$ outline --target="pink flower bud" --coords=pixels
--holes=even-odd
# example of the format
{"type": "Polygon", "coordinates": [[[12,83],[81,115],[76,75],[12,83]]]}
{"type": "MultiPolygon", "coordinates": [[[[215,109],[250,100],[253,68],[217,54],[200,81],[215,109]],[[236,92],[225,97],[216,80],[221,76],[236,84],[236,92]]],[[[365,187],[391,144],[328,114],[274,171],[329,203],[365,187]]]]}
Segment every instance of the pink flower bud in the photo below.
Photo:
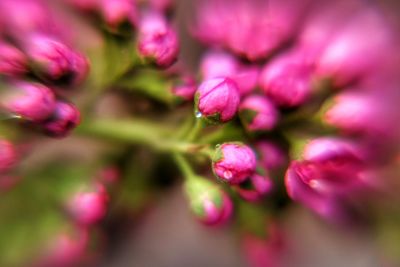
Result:
{"type": "Polygon", "coordinates": [[[265,131],[272,130],[276,125],[278,121],[279,115],[278,111],[273,103],[266,97],[258,95],[250,95],[243,100],[240,104],[239,109],[239,114],[242,122],[248,131],[265,131]]]}
{"type": "Polygon", "coordinates": [[[273,183],[270,177],[265,173],[261,174],[255,173],[248,179],[241,184],[235,186],[235,189],[242,198],[247,201],[252,202],[257,202],[273,190],[273,183]]]}
{"type": "Polygon", "coordinates": [[[28,69],[28,61],[25,55],[17,48],[9,44],[4,42],[0,42],[0,74],[12,76],[19,76],[26,73],[28,69]]]}
{"type": "Polygon", "coordinates": [[[256,167],[256,156],[253,150],[249,147],[241,143],[236,142],[234,143],[225,143],[217,147],[212,160],[212,166],[214,174],[219,178],[231,184],[240,184],[252,175],[254,174],[256,167]]]}
{"type": "Polygon", "coordinates": [[[196,107],[200,115],[204,117],[211,122],[226,122],[230,120],[235,116],[238,109],[240,98],[237,86],[231,79],[227,78],[216,78],[207,80],[201,83],[196,93],[195,99],[196,101],[196,107]]]}
{"type": "Polygon", "coordinates": [[[256,149],[258,156],[259,154],[259,161],[262,166],[266,169],[268,170],[272,170],[277,169],[283,167],[287,163],[288,157],[287,153],[280,147],[276,144],[272,142],[266,141],[260,141],[255,144],[255,151],[256,149]]]}
{"type": "Polygon", "coordinates": [[[96,223],[104,217],[107,209],[108,195],[103,185],[97,183],[94,187],[87,190],[82,190],[74,195],[68,204],[68,210],[74,219],[79,223],[83,225],[90,225],[96,223]]]}
{"type": "Polygon", "coordinates": [[[195,80],[190,76],[182,76],[184,77],[180,78],[179,82],[173,86],[171,87],[172,94],[181,100],[185,101],[189,101],[193,100],[195,93],[197,88],[195,80]]]}
{"type": "Polygon", "coordinates": [[[303,104],[310,96],[312,89],[311,79],[312,69],[310,62],[308,62],[306,56],[301,54],[301,52],[297,51],[279,57],[266,65],[263,70],[260,76],[260,85],[265,93],[278,105],[284,107],[294,107],[303,104]]]}
{"type": "Polygon", "coordinates": [[[134,24],[136,23],[136,19],[137,15],[136,6],[132,0],[101,0],[100,5],[101,10],[104,18],[107,24],[112,27],[116,27],[120,25],[124,22],[130,22],[134,24]]]}
{"type": "Polygon", "coordinates": [[[159,66],[165,68],[171,66],[176,61],[179,51],[179,46],[178,37],[176,33],[161,14],[154,12],[147,13],[140,19],[139,24],[138,47],[138,52],[144,59],[149,60],[159,66]]]}
{"type": "Polygon", "coordinates": [[[88,62],[84,56],[73,50],[62,42],[49,36],[41,35],[33,35],[25,45],[26,52],[33,65],[34,71],[44,78],[56,82],[63,82],[75,84],[83,81],[88,73],[89,67],[88,62]]]}
{"type": "Polygon", "coordinates": [[[200,221],[207,225],[221,225],[226,223],[230,218],[232,214],[233,210],[233,206],[232,202],[227,194],[223,191],[216,185],[209,181],[203,178],[198,178],[195,180],[189,180],[185,185],[185,190],[190,202],[190,206],[195,215],[200,219],[200,221]]]}
{"type": "Polygon", "coordinates": [[[42,124],[42,126],[47,134],[56,137],[64,137],[68,135],[80,122],[80,113],[76,107],[70,103],[64,102],[59,100],[56,104],[54,112],[52,116],[42,124]]]}
{"type": "Polygon", "coordinates": [[[16,164],[17,158],[17,153],[15,148],[13,144],[6,140],[2,139],[0,139],[0,174],[10,169],[16,164]]]}
{"type": "Polygon", "coordinates": [[[36,83],[16,82],[12,87],[2,99],[0,99],[0,105],[8,111],[16,115],[28,120],[35,121],[41,121],[48,118],[53,112],[55,107],[55,97],[53,92],[47,87],[42,84],[36,83]]]}

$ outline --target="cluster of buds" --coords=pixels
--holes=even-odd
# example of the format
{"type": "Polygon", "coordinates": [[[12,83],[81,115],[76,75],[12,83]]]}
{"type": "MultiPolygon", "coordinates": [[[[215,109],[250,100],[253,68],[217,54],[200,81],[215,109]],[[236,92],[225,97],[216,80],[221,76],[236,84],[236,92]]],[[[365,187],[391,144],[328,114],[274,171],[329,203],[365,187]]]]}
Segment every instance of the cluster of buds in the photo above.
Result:
{"type": "MultiPolygon", "coordinates": [[[[319,1],[313,0],[221,0],[193,1],[194,10],[189,26],[192,36],[205,45],[197,70],[191,73],[184,59],[175,65],[181,44],[171,19],[172,0],[59,0],[58,9],[66,5],[101,26],[96,33],[103,37],[105,54],[132,58],[110,58],[119,65],[106,66],[111,79],[93,84],[123,90],[125,86],[158,100],[164,100],[172,110],[170,99],[183,105],[164,117],[158,109],[145,118],[163,117],[154,125],[149,121],[130,124],[130,117],[124,122],[89,118],[80,133],[115,138],[119,141],[145,145],[173,156],[185,177],[184,188],[190,208],[198,219],[206,225],[225,225],[235,213],[257,205],[265,214],[270,207],[285,206],[290,199],[300,203],[326,219],[336,222],[346,221],[353,202],[368,194],[377,180],[377,172],[394,162],[398,148],[393,146],[400,135],[397,107],[400,100],[398,89],[398,64],[393,56],[398,49],[393,28],[373,4],[360,0],[319,1]],[[188,102],[188,120],[177,133],[159,124],[178,121],[188,102]],[[197,172],[205,170],[215,175],[214,181],[197,172]],[[200,168],[208,159],[212,166],[200,168]]],[[[34,127],[49,136],[65,137],[80,123],[80,114],[77,108],[65,98],[69,91],[83,82],[88,74],[89,63],[85,56],[75,50],[66,36],[56,25],[66,26],[66,18],[60,19],[57,12],[61,12],[46,0],[0,0],[0,115],[17,122],[23,127],[34,127]]],[[[43,265],[71,265],[70,260],[81,256],[88,243],[88,231],[106,216],[110,194],[109,187],[118,181],[119,173],[113,168],[103,170],[94,180],[71,193],[62,205],[63,211],[76,228],[73,236],[62,233],[55,241],[55,249],[51,250],[43,265]]],[[[272,233],[269,241],[251,236],[245,242],[246,251],[257,265],[276,265],[274,255],[283,247],[280,233],[272,233]],[[253,251],[260,251],[264,258],[260,259],[253,251]],[[268,256],[271,262],[261,263],[268,256]]],[[[11,178],[20,153],[13,144],[0,136],[0,189],[10,186],[17,178],[11,178]]],[[[143,111],[154,103],[149,101],[143,111]]]]}
{"type": "Polygon", "coordinates": [[[110,1],[102,0],[64,0],[69,4],[84,12],[91,14],[95,18],[99,16],[104,21],[109,31],[119,34],[124,34],[124,26],[128,25],[130,30],[128,36],[133,32],[136,36],[137,55],[146,63],[154,63],[157,67],[166,68],[172,65],[177,59],[179,51],[179,43],[177,33],[168,20],[166,14],[172,5],[172,1],[144,1],[122,0],[114,0],[110,1]]]}
{"type": "Polygon", "coordinates": [[[3,113],[8,114],[8,116],[32,123],[48,135],[56,137],[65,137],[80,121],[80,113],[74,105],[62,97],[62,91],[77,85],[84,80],[88,72],[89,64],[85,57],[80,53],[71,48],[63,38],[63,34],[53,29],[54,22],[52,17],[48,16],[49,8],[44,1],[24,0],[23,3],[5,0],[0,2],[1,18],[0,25],[2,29],[0,44],[0,74],[3,79],[0,105],[3,113]]]}
{"type": "MultiPolygon", "coordinates": [[[[393,30],[383,16],[372,7],[357,1],[351,4],[340,1],[336,3],[314,3],[310,1],[270,1],[265,5],[259,1],[248,2],[216,0],[198,3],[192,30],[194,36],[212,47],[223,47],[229,51],[211,50],[204,55],[200,65],[202,81],[195,95],[196,115],[212,123],[224,123],[233,120],[238,110],[243,127],[256,142],[265,142],[264,136],[277,134],[288,137],[298,132],[312,142],[305,148],[303,159],[294,157],[286,175],[286,187],[291,198],[304,204],[325,217],[336,217],[345,199],[368,187],[363,179],[366,173],[371,173],[379,164],[375,159],[379,158],[368,151],[373,143],[383,147],[393,141],[398,132],[393,126],[397,118],[395,109],[398,98],[394,87],[383,74],[396,67],[390,60],[395,47],[393,30]],[[312,133],[305,133],[300,123],[287,124],[300,115],[300,122],[308,120],[321,128],[332,127],[340,130],[337,137],[316,136],[312,133]],[[244,67],[255,71],[242,80],[238,79],[244,67]],[[326,104],[315,117],[311,112],[317,111],[322,102],[326,104]],[[267,16],[258,16],[258,11],[268,9],[267,16]],[[288,39],[292,40],[288,49],[281,48],[288,39]],[[374,42],[365,42],[366,37],[375,35],[374,42]],[[297,6],[308,7],[310,13],[297,6]],[[381,135],[389,138],[385,141],[379,139],[381,135]],[[338,89],[342,91],[331,99],[338,89]],[[353,140],[355,134],[361,141],[353,140]],[[280,47],[279,53],[273,52],[280,47]]],[[[261,192],[271,186],[266,176],[256,172],[256,156],[245,144],[225,143],[218,148],[213,160],[213,170],[217,177],[235,186],[245,182],[250,183],[261,192]]],[[[288,138],[290,145],[298,147],[303,139],[288,138]]],[[[289,155],[276,157],[278,162],[289,155]]]]}

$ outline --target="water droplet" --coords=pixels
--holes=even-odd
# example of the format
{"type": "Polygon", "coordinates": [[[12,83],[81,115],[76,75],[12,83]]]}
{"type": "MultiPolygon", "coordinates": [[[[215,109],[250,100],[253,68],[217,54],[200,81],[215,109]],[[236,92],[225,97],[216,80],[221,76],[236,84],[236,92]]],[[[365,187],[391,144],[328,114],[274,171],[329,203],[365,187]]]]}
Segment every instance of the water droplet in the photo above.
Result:
{"type": "Polygon", "coordinates": [[[316,180],[310,180],[309,183],[310,187],[314,188],[315,189],[319,187],[320,186],[320,182],[316,180]]]}
{"type": "Polygon", "coordinates": [[[201,112],[200,113],[199,111],[195,113],[195,117],[197,118],[201,118],[203,116],[201,112]]]}
{"type": "Polygon", "coordinates": [[[229,179],[233,178],[231,177],[233,176],[231,171],[224,171],[223,176],[224,178],[229,180],[229,179]]]}

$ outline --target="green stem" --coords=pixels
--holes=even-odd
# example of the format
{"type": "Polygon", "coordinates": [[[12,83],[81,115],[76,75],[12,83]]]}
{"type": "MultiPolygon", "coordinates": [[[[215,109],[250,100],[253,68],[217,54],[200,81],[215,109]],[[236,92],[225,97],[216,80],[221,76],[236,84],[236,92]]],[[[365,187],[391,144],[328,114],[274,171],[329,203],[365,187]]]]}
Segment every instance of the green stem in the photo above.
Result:
{"type": "Polygon", "coordinates": [[[194,126],[190,132],[188,134],[185,139],[186,141],[191,142],[196,140],[198,136],[201,132],[204,126],[204,121],[200,118],[196,118],[194,126]]]}
{"type": "Polygon", "coordinates": [[[146,145],[155,150],[162,152],[200,153],[204,150],[206,146],[187,142],[184,142],[172,139],[174,133],[173,129],[170,129],[163,126],[146,121],[140,120],[132,120],[132,119],[123,121],[102,119],[89,122],[83,124],[78,127],[75,132],[79,134],[94,137],[109,139],[129,143],[146,145]]]}
{"type": "Polygon", "coordinates": [[[191,179],[195,179],[197,176],[188,162],[184,157],[182,154],[174,152],[173,155],[175,161],[180,170],[185,178],[186,179],[190,180],[191,179]]]}
{"type": "Polygon", "coordinates": [[[194,118],[192,114],[188,115],[190,116],[187,116],[182,124],[182,125],[178,131],[177,137],[180,139],[182,139],[186,137],[189,133],[191,129],[193,124],[194,118]]]}

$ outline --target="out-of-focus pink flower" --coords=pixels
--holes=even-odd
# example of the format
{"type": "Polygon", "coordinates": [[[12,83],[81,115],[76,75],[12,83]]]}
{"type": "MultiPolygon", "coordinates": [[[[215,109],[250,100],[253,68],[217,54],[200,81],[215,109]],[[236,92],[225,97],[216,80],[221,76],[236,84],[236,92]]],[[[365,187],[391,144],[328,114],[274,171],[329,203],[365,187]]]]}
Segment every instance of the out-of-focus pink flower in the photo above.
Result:
{"type": "Polygon", "coordinates": [[[201,60],[200,65],[200,72],[203,79],[219,78],[223,77],[227,77],[232,78],[236,73],[239,67],[239,63],[235,57],[231,54],[226,52],[221,51],[211,50],[204,54],[201,60]]]}
{"type": "Polygon", "coordinates": [[[260,163],[264,168],[268,170],[272,170],[277,169],[282,167],[287,163],[288,157],[287,153],[280,147],[276,144],[272,142],[268,141],[260,141],[255,144],[255,149],[258,155],[258,159],[260,163]]]}
{"type": "Polygon", "coordinates": [[[0,104],[5,110],[23,118],[28,120],[37,121],[41,121],[46,119],[53,113],[55,106],[55,98],[54,94],[51,89],[41,84],[37,83],[19,82],[15,82],[7,92],[5,96],[0,99],[0,104]]]}
{"type": "Polygon", "coordinates": [[[193,100],[197,87],[196,83],[193,77],[189,76],[184,76],[180,79],[179,79],[178,83],[172,86],[171,90],[173,95],[174,95],[182,100],[186,101],[190,101],[193,100]]]}
{"type": "Polygon", "coordinates": [[[21,181],[21,177],[12,175],[0,174],[0,192],[6,192],[11,190],[21,181]]]}
{"type": "Polygon", "coordinates": [[[196,180],[192,179],[188,180],[185,184],[186,193],[189,199],[191,209],[194,213],[198,217],[200,221],[207,225],[222,225],[226,223],[230,218],[232,214],[233,210],[233,204],[231,200],[227,194],[216,185],[209,181],[203,178],[196,178],[196,180]]]}
{"type": "Polygon", "coordinates": [[[257,174],[259,173],[254,173],[249,179],[240,184],[234,187],[237,193],[245,200],[251,202],[256,202],[263,198],[266,195],[270,193],[273,189],[273,183],[271,179],[267,173],[257,174]]]}
{"type": "Polygon", "coordinates": [[[99,173],[98,176],[99,181],[100,183],[104,183],[106,185],[112,185],[117,183],[121,178],[121,173],[119,169],[115,166],[107,166],[109,167],[102,168],[99,173]]]}
{"type": "Polygon", "coordinates": [[[236,115],[239,105],[240,97],[238,89],[234,81],[228,78],[215,78],[203,81],[198,88],[195,96],[196,104],[197,104],[196,108],[200,114],[202,116],[211,122],[226,122],[232,119],[236,115]]]}
{"type": "Polygon", "coordinates": [[[120,25],[124,22],[129,22],[135,25],[137,21],[137,12],[136,7],[134,1],[130,0],[100,0],[100,8],[104,18],[107,24],[112,27],[116,27],[120,25]]]}
{"type": "Polygon", "coordinates": [[[222,0],[212,0],[208,1],[197,1],[195,21],[192,28],[193,34],[202,41],[211,45],[227,47],[239,55],[244,56],[250,60],[255,60],[266,57],[275,49],[291,38],[299,22],[301,14],[307,6],[308,1],[279,0],[265,1],[256,0],[244,1],[236,0],[232,1],[222,0]]]}
{"type": "Polygon", "coordinates": [[[19,76],[25,74],[28,70],[28,62],[27,58],[22,51],[8,43],[0,41],[0,74],[12,76],[19,76]]]}
{"type": "Polygon", "coordinates": [[[80,112],[73,104],[62,101],[57,101],[55,107],[54,113],[49,119],[42,123],[42,128],[43,126],[45,132],[50,135],[56,137],[64,137],[68,135],[80,122],[80,112]]]}
{"type": "Polygon", "coordinates": [[[50,14],[52,14],[49,10],[44,1],[32,0],[2,0],[0,3],[0,32],[3,31],[17,39],[24,38],[26,34],[41,31],[51,31],[54,24],[50,14]]]}
{"type": "Polygon", "coordinates": [[[376,89],[370,90],[368,88],[362,89],[356,89],[348,90],[336,96],[333,100],[332,106],[327,110],[323,117],[324,121],[331,125],[339,128],[348,133],[359,133],[376,136],[378,135],[387,137],[395,135],[398,131],[398,127],[393,127],[399,117],[396,110],[397,104],[394,103],[399,100],[399,96],[388,91],[384,82],[383,81],[379,84],[375,85],[376,89]]]}
{"type": "Polygon", "coordinates": [[[267,233],[267,238],[258,237],[250,234],[245,235],[242,241],[242,247],[247,261],[250,267],[280,267],[288,241],[286,236],[282,229],[275,223],[269,225],[267,233]]]}
{"type": "Polygon", "coordinates": [[[202,58],[200,65],[200,71],[203,79],[219,78],[223,78],[228,77],[235,81],[238,87],[239,91],[241,95],[245,95],[249,93],[256,87],[258,80],[259,70],[258,66],[254,65],[249,65],[241,64],[232,54],[225,52],[217,50],[211,50],[205,54],[202,58]]]}
{"type": "Polygon", "coordinates": [[[241,95],[242,96],[246,95],[252,92],[257,86],[257,85],[259,78],[260,73],[260,69],[258,66],[254,65],[246,65],[242,64],[239,68],[235,75],[232,78],[236,83],[238,87],[239,91],[241,95]]]}
{"type": "Polygon", "coordinates": [[[176,61],[179,51],[179,43],[177,34],[173,28],[168,23],[162,14],[155,12],[147,12],[140,18],[138,28],[139,32],[138,37],[138,52],[144,59],[149,60],[159,66],[165,68],[170,66],[176,61]]]}
{"type": "Polygon", "coordinates": [[[78,8],[84,11],[93,11],[99,8],[101,0],[64,0],[66,1],[77,8],[78,8]]]}
{"type": "Polygon", "coordinates": [[[394,33],[384,15],[371,8],[365,8],[352,15],[351,19],[339,30],[334,34],[321,53],[318,57],[316,67],[317,76],[329,78],[333,80],[336,86],[343,86],[361,77],[361,76],[370,74],[375,71],[379,71],[381,67],[385,64],[395,51],[394,45],[394,33]]]}
{"type": "Polygon", "coordinates": [[[268,99],[267,97],[259,95],[250,95],[243,100],[240,104],[239,109],[239,114],[242,122],[248,131],[265,131],[272,130],[276,125],[278,121],[279,117],[279,113],[273,102],[268,99]]]}
{"type": "Polygon", "coordinates": [[[83,257],[88,245],[89,237],[88,230],[84,228],[80,227],[76,227],[71,230],[63,232],[56,236],[54,238],[49,244],[41,259],[39,259],[38,266],[45,267],[50,267],[57,266],[64,267],[75,266],[83,257]]]}
{"type": "Polygon", "coordinates": [[[161,12],[165,12],[172,8],[173,8],[174,4],[175,4],[175,0],[146,0],[152,8],[161,12]]]}
{"type": "Polygon", "coordinates": [[[314,4],[310,6],[310,11],[307,15],[303,26],[298,37],[298,45],[307,55],[309,59],[314,62],[323,49],[330,43],[332,39],[348,22],[354,15],[359,10],[365,5],[365,1],[355,0],[337,0],[335,1],[314,1],[314,4]]]}
{"type": "Polygon", "coordinates": [[[90,225],[95,223],[102,219],[105,215],[107,210],[108,195],[105,188],[102,184],[95,184],[92,188],[78,192],[71,198],[69,202],[67,207],[74,220],[83,225],[90,225]]]}
{"type": "Polygon", "coordinates": [[[35,34],[25,41],[24,48],[25,46],[25,51],[31,62],[34,71],[44,78],[57,82],[64,82],[76,84],[84,80],[84,79],[88,73],[89,66],[88,62],[84,56],[70,48],[64,43],[47,35],[35,34]]]}
{"type": "Polygon", "coordinates": [[[298,106],[306,102],[311,94],[312,88],[312,74],[313,68],[312,61],[301,51],[293,51],[282,55],[272,61],[267,63],[260,76],[260,85],[264,92],[278,105],[284,107],[293,107],[298,106]]]}
{"type": "Polygon", "coordinates": [[[318,191],[324,192],[329,191],[337,191],[335,192],[351,190],[359,181],[360,173],[365,169],[368,158],[367,153],[360,144],[336,137],[322,137],[313,140],[306,145],[303,156],[305,162],[302,163],[302,167],[298,168],[300,171],[302,180],[318,191]]]}
{"type": "Polygon", "coordinates": [[[321,192],[314,188],[318,188],[318,183],[308,183],[304,182],[304,175],[302,172],[303,166],[303,162],[292,162],[287,171],[285,177],[285,183],[286,189],[290,198],[301,203],[321,216],[327,219],[335,221],[340,221],[343,216],[343,212],[339,202],[335,194],[329,194],[321,192]]]}
{"type": "Polygon", "coordinates": [[[254,152],[249,146],[237,142],[232,143],[225,143],[217,147],[212,160],[212,164],[213,170],[216,176],[224,181],[226,181],[231,184],[240,184],[252,175],[254,174],[256,167],[256,157],[254,152]]]}
{"type": "Polygon", "coordinates": [[[6,140],[2,139],[0,139],[0,174],[10,169],[16,164],[17,160],[17,152],[13,144],[10,142],[6,140]]]}

